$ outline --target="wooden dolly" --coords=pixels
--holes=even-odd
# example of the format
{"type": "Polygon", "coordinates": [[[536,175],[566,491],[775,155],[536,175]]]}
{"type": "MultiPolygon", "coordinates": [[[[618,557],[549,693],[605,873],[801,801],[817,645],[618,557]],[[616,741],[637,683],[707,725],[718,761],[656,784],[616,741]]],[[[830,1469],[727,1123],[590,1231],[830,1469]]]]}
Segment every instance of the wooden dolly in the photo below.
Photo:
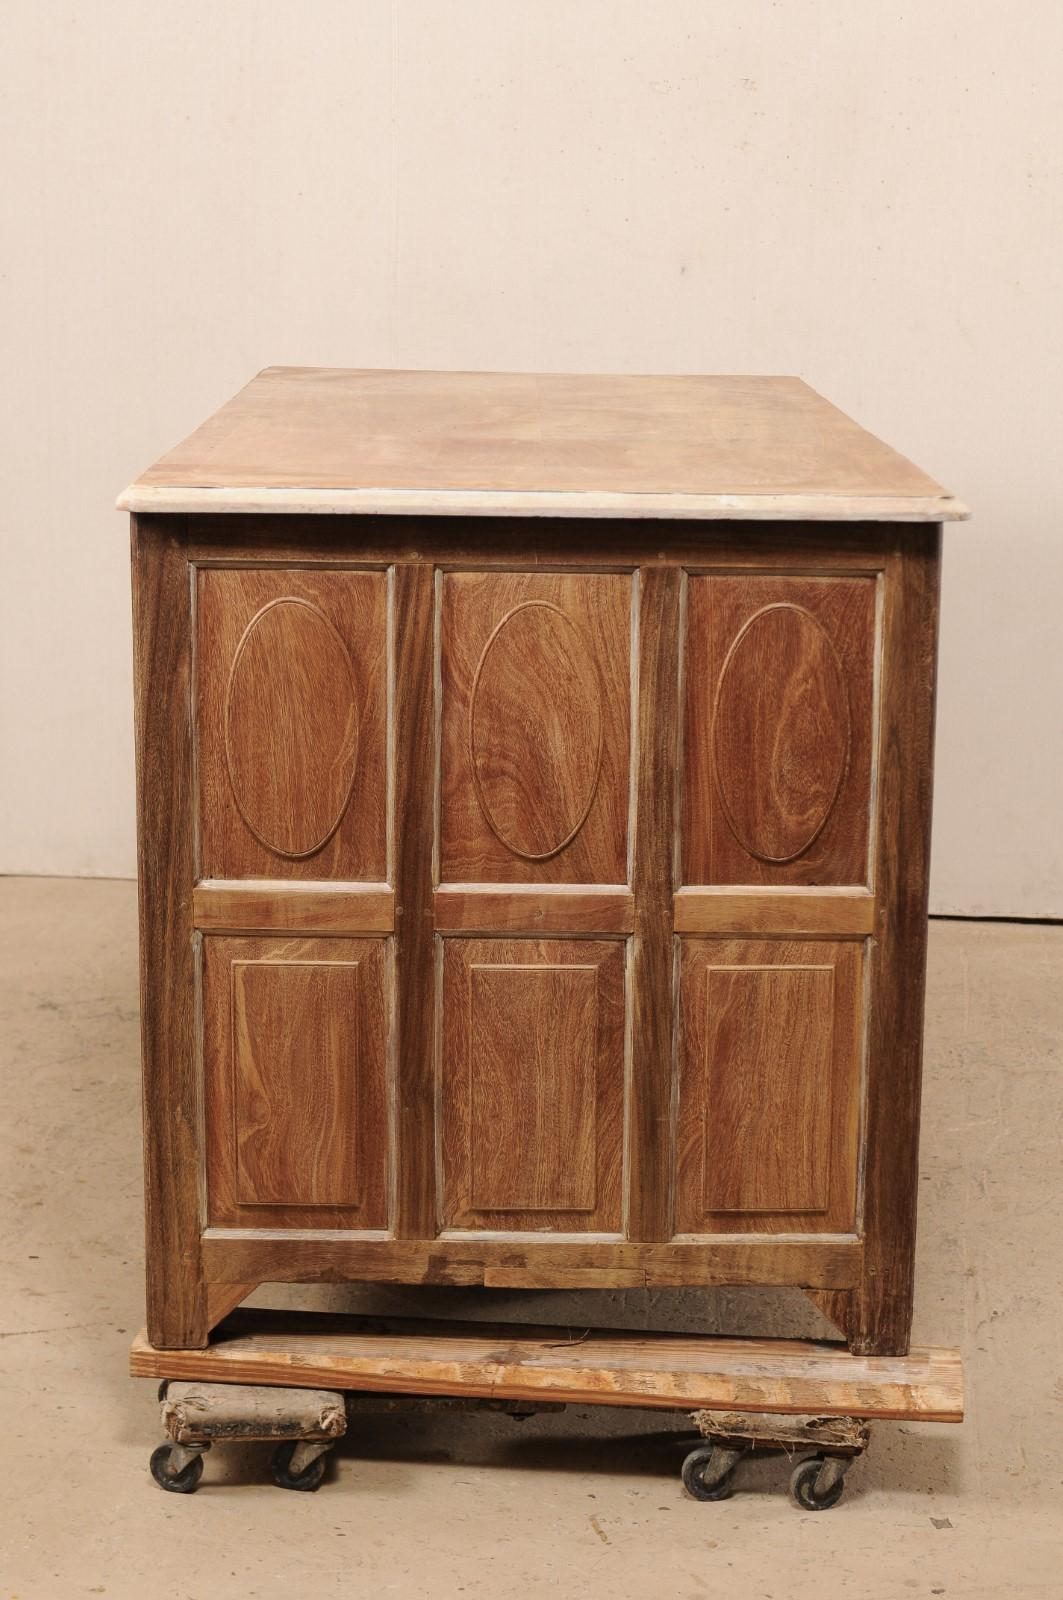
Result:
{"type": "Polygon", "coordinates": [[[163,1424],[171,1440],[151,1455],[152,1475],[165,1490],[190,1494],[201,1479],[204,1453],[213,1442],[232,1439],[279,1440],[273,1459],[273,1479],[284,1488],[313,1490],[324,1476],[326,1454],[355,1412],[398,1409],[408,1404],[487,1406],[519,1416],[572,1403],[688,1412],[705,1441],[688,1455],[681,1470],[684,1485],[696,1500],[723,1500],[733,1492],[736,1467],[747,1452],[765,1449],[815,1452],[797,1465],[790,1480],[794,1499],[807,1510],[823,1510],[838,1504],[850,1463],[867,1448],[872,1420],[963,1421],[962,1366],[958,1350],[915,1348],[905,1357],[860,1357],[830,1342],[708,1338],[658,1334],[241,1310],[226,1318],[205,1350],[158,1350],[140,1333],[130,1351],[132,1375],[162,1380],[163,1424]]]}

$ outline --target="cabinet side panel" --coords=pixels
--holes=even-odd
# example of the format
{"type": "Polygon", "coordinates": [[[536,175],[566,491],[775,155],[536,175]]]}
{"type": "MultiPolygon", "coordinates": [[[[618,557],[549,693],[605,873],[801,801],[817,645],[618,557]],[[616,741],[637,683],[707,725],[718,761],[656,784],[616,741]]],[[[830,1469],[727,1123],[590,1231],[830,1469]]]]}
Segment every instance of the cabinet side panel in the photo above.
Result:
{"type": "Polygon", "coordinates": [[[941,529],[897,529],[887,562],[885,580],[876,863],[877,911],[871,965],[863,1208],[864,1268],[861,1288],[854,1298],[849,1344],[857,1353],[905,1354],[910,1338],[918,1176],[918,1154],[927,932],[941,529]]]}
{"type": "Polygon", "coordinates": [[[191,901],[195,875],[193,761],[191,714],[192,662],[191,588],[182,521],[141,517],[133,519],[133,609],[137,792],[141,1003],[146,1231],[147,1323],[150,1341],[158,1348],[202,1347],[207,1343],[208,1315],[200,1268],[200,1114],[196,1042],[195,959],[191,901]]]}

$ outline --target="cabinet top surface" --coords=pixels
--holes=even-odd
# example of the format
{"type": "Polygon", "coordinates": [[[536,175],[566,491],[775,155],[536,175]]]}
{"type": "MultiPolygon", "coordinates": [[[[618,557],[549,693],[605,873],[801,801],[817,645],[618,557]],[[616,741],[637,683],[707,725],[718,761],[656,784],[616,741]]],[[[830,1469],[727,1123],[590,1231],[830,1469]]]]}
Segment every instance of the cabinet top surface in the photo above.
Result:
{"type": "Polygon", "coordinates": [[[120,496],[119,508],[138,512],[331,512],[936,522],[966,517],[966,509],[931,478],[793,376],[599,376],[267,367],[181,444],[160,458],[120,496]]]}

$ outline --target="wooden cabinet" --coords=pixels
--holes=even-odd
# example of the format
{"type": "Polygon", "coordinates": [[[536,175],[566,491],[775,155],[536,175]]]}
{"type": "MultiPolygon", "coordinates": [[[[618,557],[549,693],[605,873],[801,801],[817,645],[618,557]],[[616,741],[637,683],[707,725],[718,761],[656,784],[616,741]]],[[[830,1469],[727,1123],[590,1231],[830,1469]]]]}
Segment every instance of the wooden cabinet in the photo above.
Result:
{"type": "Polygon", "coordinates": [[[214,1323],[260,1281],[364,1280],[530,1286],[781,1284],[809,1289],[859,1352],[904,1353],[910,1328],[940,523],[964,512],[930,479],[792,379],[551,378],[270,369],[122,496],[133,522],[150,1338],[156,1347],[203,1346],[214,1323]]]}

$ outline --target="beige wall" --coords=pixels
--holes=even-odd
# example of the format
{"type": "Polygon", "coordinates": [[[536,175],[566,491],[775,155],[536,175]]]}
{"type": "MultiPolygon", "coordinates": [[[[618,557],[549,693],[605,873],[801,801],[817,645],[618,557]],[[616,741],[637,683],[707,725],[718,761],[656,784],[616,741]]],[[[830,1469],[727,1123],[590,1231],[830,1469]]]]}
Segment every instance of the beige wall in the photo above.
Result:
{"type": "Polygon", "coordinates": [[[126,875],[134,870],[126,531],[112,499],[128,479],[267,363],[798,373],[968,499],[978,520],[948,531],[933,901],[937,910],[1063,915],[1060,601],[1063,596],[1063,452],[1061,7],[1053,0],[1006,8],[964,0],[929,0],[903,7],[781,0],[178,0],[6,0],[0,12],[0,346],[2,356],[2,870],[126,875]]]}

